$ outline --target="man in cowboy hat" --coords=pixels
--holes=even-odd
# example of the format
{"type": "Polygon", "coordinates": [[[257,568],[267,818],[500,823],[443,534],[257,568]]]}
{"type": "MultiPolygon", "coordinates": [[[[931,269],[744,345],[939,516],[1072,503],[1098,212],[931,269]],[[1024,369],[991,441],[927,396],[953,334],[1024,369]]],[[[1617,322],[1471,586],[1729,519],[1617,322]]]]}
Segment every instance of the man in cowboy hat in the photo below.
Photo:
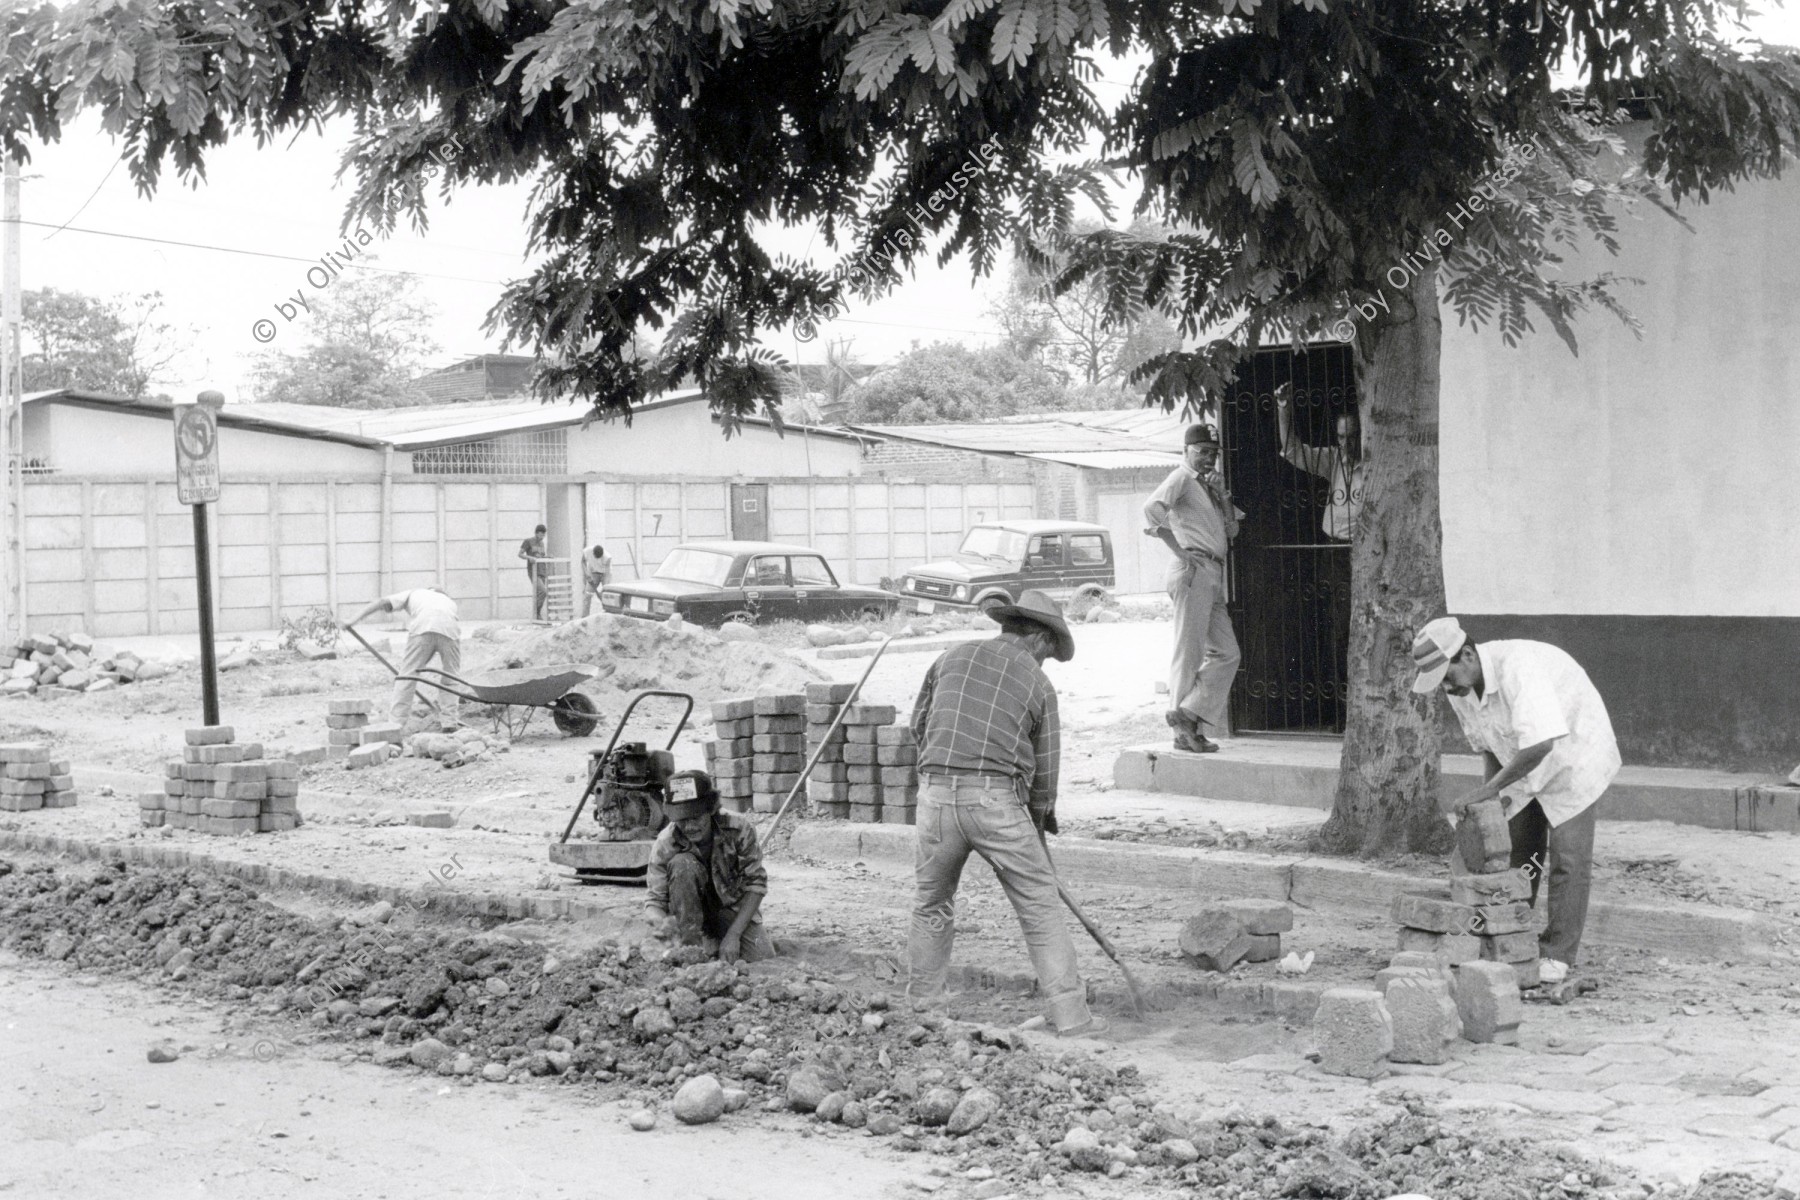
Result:
{"type": "Polygon", "coordinates": [[[1527,868],[1535,903],[1548,854],[1548,924],[1540,940],[1540,977],[1545,986],[1563,983],[1577,959],[1588,906],[1597,802],[1619,770],[1621,760],[1606,707],[1584,670],[1561,648],[1535,641],[1507,640],[1479,644],[1468,638],[1456,618],[1442,617],[1427,623],[1414,640],[1413,654],[1418,673],[1412,689],[1424,695],[1442,686],[1470,745],[1484,755],[1485,783],[1466,794],[1442,800],[1443,811],[1458,815],[1471,805],[1499,798],[1510,822],[1513,868],[1527,868]]]}
{"type": "Polygon", "coordinates": [[[1184,435],[1184,460],[1153,493],[1144,509],[1148,534],[1161,540],[1176,555],[1164,582],[1174,605],[1174,645],[1166,720],[1175,730],[1175,748],[1198,752],[1216,751],[1219,747],[1205,736],[1208,730],[1221,734],[1226,727],[1229,690],[1241,657],[1228,612],[1225,582],[1225,555],[1243,514],[1233,505],[1216,470],[1220,446],[1209,426],[1191,425],[1184,435]]]}
{"type": "Polygon", "coordinates": [[[646,915],[659,926],[659,935],[673,937],[686,945],[714,945],[719,960],[756,962],[775,953],[760,919],[760,907],[768,888],[768,878],[752,822],[747,816],[719,811],[719,793],[707,772],[692,770],[673,774],[663,812],[669,822],[655,840],[647,870],[646,915]]]}
{"type": "Polygon", "coordinates": [[[1106,1028],[1089,1010],[1043,834],[1054,833],[1060,751],[1057,696],[1041,665],[1048,656],[1067,663],[1074,654],[1074,640],[1055,602],[1039,591],[1025,591],[1016,603],[988,610],[1002,631],[992,640],[962,644],[943,653],[928,670],[913,709],[911,727],[919,747],[915,904],[909,932],[907,997],[930,1005],[943,1001],[954,936],[954,899],[969,853],[979,854],[994,870],[1019,919],[1044,999],[1046,1022],[1061,1033],[1090,1035],[1106,1028]]]}

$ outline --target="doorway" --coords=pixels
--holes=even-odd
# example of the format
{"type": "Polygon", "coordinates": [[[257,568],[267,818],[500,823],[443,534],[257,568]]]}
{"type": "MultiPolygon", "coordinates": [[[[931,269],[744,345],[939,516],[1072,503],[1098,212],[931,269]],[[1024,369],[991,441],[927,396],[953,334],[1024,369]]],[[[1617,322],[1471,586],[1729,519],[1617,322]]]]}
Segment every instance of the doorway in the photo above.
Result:
{"type": "Polygon", "coordinates": [[[1327,455],[1336,454],[1336,418],[1357,413],[1353,355],[1349,346],[1331,346],[1261,351],[1243,365],[1219,409],[1227,485],[1245,517],[1230,552],[1233,592],[1229,607],[1244,657],[1230,697],[1231,722],[1236,731],[1342,734],[1347,704],[1347,647],[1350,606],[1350,550],[1345,504],[1360,501],[1337,475],[1335,484],[1327,455]],[[1286,456],[1279,432],[1275,392],[1282,384],[1292,384],[1291,427],[1286,456]],[[1297,461],[1324,472],[1317,475],[1297,465],[1297,461]]]}
{"type": "Polygon", "coordinates": [[[750,541],[768,541],[768,484],[732,484],[731,489],[731,536],[733,540],[750,541]]]}

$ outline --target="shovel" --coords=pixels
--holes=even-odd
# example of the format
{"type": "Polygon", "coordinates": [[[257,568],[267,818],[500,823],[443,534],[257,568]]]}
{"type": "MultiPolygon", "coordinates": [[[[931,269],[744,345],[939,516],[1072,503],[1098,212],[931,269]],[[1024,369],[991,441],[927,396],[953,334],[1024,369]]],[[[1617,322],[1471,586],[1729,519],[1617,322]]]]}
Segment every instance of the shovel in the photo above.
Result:
{"type": "Polygon", "coordinates": [[[1084,911],[1056,874],[1054,863],[1050,856],[1045,835],[1041,830],[1039,836],[1056,882],[1058,893],[1065,904],[1106,955],[1118,966],[1125,980],[1132,1003],[1134,1014],[1140,1019],[1144,1018],[1145,1004],[1141,988],[1131,971],[1110,939],[1084,911]]]}

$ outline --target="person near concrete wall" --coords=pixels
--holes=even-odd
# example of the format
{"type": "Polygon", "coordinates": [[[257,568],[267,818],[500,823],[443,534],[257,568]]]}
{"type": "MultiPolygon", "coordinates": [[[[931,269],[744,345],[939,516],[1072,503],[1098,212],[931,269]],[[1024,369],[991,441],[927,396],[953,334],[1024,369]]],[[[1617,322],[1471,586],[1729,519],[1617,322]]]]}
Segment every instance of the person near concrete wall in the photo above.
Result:
{"type": "Polygon", "coordinates": [[[1330,489],[1320,531],[1331,541],[1350,542],[1364,496],[1364,465],[1361,454],[1357,418],[1348,412],[1337,417],[1335,423],[1336,445],[1327,447],[1315,446],[1300,440],[1294,434],[1290,398],[1291,384],[1284,384],[1274,393],[1282,458],[1297,468],[1328,482],[1330,489]]]}
{"type": "Polygon", "coordinates": [[[548,567],[547,526],[540,524],[535,527],[533,536],[522,541],[517,557],[525,561],[525,568],[533,590],[533,620],[544,620],[548,591],[548,567]]]}
{"type": "Polygon", "coordinates": [[[390,707],[391,719],[405,728],[410,722],[416,692],[428,707],[440,729],[451,731],[459,726],[459,699],[427,683],[421,687],[412,679],[436,660],[438,670],[453,674],[460,670],[460,631],[457,603],[439,587],[415,588],[375,600],[349,622],[355,624],[378,612],[405,613],[407,621],[407,642],[393,690],[390,707]]]}
{"type": "Polygon", "coordinates": [[[681,944],[702,946],[724,962],[757,962],[775,953],[761,920],[760,909],[769,884],[752,819],[747,816],[719,811],[719,792],[708,773],[690,769],[671,776],[664,814],[669,820],[654,842],[647,870],[646,916],[657,926],[658,935],[677,939],[681,944]]]}
{"type": "Polygon", "coordinates": [[[1229,689],[1242,658],[1227,608],[1225,556],[1243,514],[1234,506],[1217,471],[1220,445],[1210,427],[1196,424],[1184,433],[1184,461],[1158,486],[1145,506],[1146,533],[1165,543],[1175,556],[1164,582],[1174,608],[1174,641],[1169,688],[1170,708],[1164,717],[1174,730],[1175,748],[1195,752],[1213,752],[1219,748],[1205,734],[1223,735],[1227,726],[1229,689]]]}
{"type": "Polygon", "coordinates": [[[1485,757],[1485,783],[1458,797],[1445,792],[1442,810],[1455,816],[1474,804],[1499,799],[1509,819],[1513,867],[1526,869],[1534,905],[1548,866],[1548,924],[1540,939],[1540,980],[1547,985],[1561,984],[1577,961],[1589,900],[1597,802],[1620,770],[1621,758],[1605,704],[1586,673],[1572,657],[1555,645],[1527,640],[1501,640],[1479,644],[1468,638],[1455,617],[1442,617],[1427,623],[1414,640],[1413,651],[1417,674],[1412,690],[1423,695],[1442,687],[1470,745],[1485,757]]]}
{"type": "Polygon", "coordinates": [[[584,585],[583,617],[589,615],[597,602],[600,589],[611,580],[612,560],[605,553],[603,545],[596,544],[582,554],[582,565],[584,585]]]}
{"type": "Polygon", "coordinates": [[[1041,666],[1047,656],[1067,663],[1074,654],[1074,639],[1053,599],[1029,589],[1015,603],[988,610],[1001,627],[999,637],[950,648],[929,667],[912,712],[911,727],[919,748],[915,899],[908,937],[906,998],[925,1007],[943,1004],[953,943],[955,894],[970,853],[987,860],[1017,914],[1038,979],[1046,1023],[1061,1033],[1092,1034],[1105,1030],[1105,1022],[1090,1013],[1043,834],[1056,832],[1055,808],[1060,766],[1060,727],[1056,692],[1041,666]]]}

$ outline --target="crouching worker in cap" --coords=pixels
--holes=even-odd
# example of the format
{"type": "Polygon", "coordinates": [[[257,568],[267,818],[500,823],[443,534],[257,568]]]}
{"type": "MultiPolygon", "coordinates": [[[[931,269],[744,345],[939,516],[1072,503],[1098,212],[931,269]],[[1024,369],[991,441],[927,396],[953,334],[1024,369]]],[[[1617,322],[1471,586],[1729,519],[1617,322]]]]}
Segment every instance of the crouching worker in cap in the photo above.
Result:
{"type": "Polygon", "coordinates": [[[907,998],[929,1006],[943,1003],[954,936],[954,901],[963,869],[971,852],[988,861],[1017,914],[1045,1003],[1044,1020],[1059,1033],[1093,1035],[1107,1026],[1090,1012],[1043,834],[1058,832],[1055,818],[1060,756],[1058,697],[1040,664],[1049,656],[1066,663],[1074,654],[1074,640],[1054,601],[1039,591],[1025,591],[1017,603],[988,610],[1001,627],[999,637],[950,648],[928,669],[913,710],[911,726],[919,747],[915,902],[909,931],[907,998]]]}
{"type": "Polygon", "coordinates": [[[646,915],[660,926],[659,935],[676,938],[682,945],[714,945],[719,960],[756,962],[775,953],[759,916],[760,906],[769,885],[756,833],[749,817],[719,811],[719,795],[711,778],[704,771],[684,771],[671,776],[665,814],[670,822],[655,840],[647,870],[646,915]]]}

